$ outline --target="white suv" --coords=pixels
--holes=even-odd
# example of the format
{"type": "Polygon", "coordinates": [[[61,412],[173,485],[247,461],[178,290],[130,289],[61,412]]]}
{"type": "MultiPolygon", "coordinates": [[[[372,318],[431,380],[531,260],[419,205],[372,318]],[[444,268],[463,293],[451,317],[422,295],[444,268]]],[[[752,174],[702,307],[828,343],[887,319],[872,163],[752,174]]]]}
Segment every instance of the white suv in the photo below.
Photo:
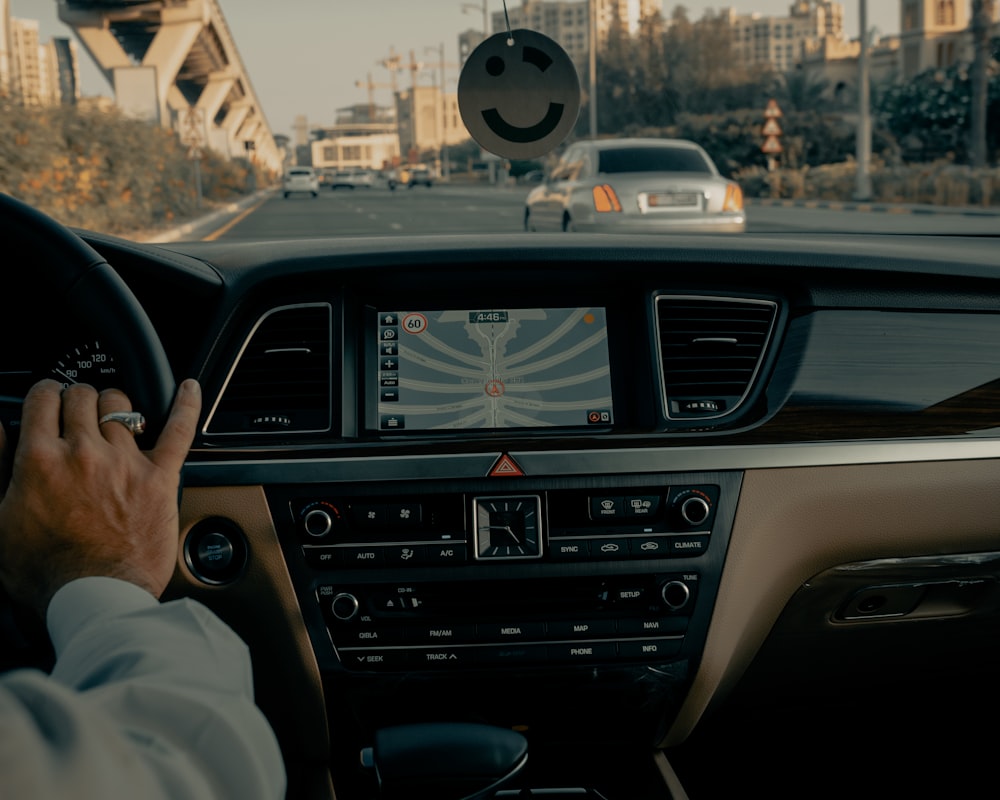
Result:
{"type": "Polygon", "coordinates": [[[318,197],[319,187],[318,177],[313,167],[292,167],[285,173],[283,181],[283,194],[286,199],[294,192],[308,192],[314,197],[318,197]]]}

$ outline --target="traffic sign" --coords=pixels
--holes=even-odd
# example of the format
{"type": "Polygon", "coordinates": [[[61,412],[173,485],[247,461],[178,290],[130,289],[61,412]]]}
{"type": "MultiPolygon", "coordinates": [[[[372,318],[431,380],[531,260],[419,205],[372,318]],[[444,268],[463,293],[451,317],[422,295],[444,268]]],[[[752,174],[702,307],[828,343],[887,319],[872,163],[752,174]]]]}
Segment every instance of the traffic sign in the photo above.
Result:
{"type": "Polygon", "coordinates": [[[762,134],[766,137],[778,137],[784,135],[781,127],[776,118],[768,118],[763,127],[762,134]]]}
{"type": "Polygon", "coordinates": [[[181,115],[180,137],[182,144],[194,148],[202,148],[205,144],[205,117],[204,110],[199,108],[190,108],[181,115]]]}
{"type": "Polygon", "coordinates": [[[770,119],[782,118],[783,114],[775,98],[771,98],[768,102],[764,114],[765,118],[770,119]]]}
{"type": "Polygon", "coordinates": [[[776,136],[768,136],[761,148],[761,152],[765,154],[772,155],[780,154],[783,150],[783,147],[776,136]]]}

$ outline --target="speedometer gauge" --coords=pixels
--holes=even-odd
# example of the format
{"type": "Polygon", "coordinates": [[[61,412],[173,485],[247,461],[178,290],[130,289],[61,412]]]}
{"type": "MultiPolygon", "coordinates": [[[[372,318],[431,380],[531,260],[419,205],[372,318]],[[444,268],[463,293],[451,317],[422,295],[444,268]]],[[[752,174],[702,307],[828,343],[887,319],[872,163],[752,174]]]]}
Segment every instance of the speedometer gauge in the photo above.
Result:
{"type": "Polygon", "coordinates": [[[57,362],[50,372],[53,377],[63,383],[64,387],[71,384],[82,383],[91,385],[99,390],[110,387],[116,384],[117,368],[113,357],[97,340],[73,348],[64,354],[57,362]]]}

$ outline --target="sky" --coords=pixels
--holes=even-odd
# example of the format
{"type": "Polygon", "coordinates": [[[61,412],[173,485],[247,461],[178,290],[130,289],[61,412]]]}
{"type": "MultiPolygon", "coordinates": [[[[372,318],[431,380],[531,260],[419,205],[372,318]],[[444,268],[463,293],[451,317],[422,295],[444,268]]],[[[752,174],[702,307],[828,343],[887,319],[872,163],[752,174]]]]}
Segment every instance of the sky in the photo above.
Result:
{"type": "MultiPolygon", "coordinates": [[[[458,60],[457,35],[464,30],[482,28],[482,6],[485,1],[490,14],[503,8],[502,0],[218,0],[253,87],[273,132],[291,135],[296,115],[305,115],[311,127],[333,124],[337,108],[368,101],[368,90],[355,84],[368,82],[388,84],[391,75],[377,63],[389,55],[391,46],[408,62],[411,49],[416,61],[438,64],[440,44],[445,46],[445,61],[452,64],[458,60]]],[[[736,8],[736,12],[786,16],[792,0],[690,0],[680,3],[664,0],[664,13],[667,17],[676,5],[686,5],[691,18],[699,18],[706,9],[736,8]]],[[[70,29],[58,21],[57,0],[10,0],[12,16],[39,20],[43,41],[52,36],[72,36],[70,29]]],[[[899,0],[869,0],[868,5],[869,25],[886,34],[898,32],[899,0]]],[[[81,82],[84,95],[112,95],[111,88],[81,48],[81,82]]],[[[858,31],[858,0],[844,0],[847,36],[854,37],[858,31]]],[[[387,86],[374,89],[375,103],[388,105],[391,95],[387,86]]],[[[456,66],[446,66],[446,86],[453,91],[458,75],[456,66]]],[[[520,0],[507,0],[511,7],[520,5],[520,0]]],[[[400,86],[410,77],[400,73],[400,86]]]]}

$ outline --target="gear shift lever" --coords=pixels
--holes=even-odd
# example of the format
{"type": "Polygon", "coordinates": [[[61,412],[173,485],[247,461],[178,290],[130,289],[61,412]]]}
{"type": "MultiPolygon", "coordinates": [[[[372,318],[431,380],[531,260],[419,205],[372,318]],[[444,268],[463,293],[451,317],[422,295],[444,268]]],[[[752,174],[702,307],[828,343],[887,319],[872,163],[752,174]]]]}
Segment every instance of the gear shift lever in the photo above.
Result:
{"type": "Polygon", "coordinates": [[[436,800],[476,800],[486,797],[520,770],[527,761],[527,741],[522,735],[512,730],[479,724],[465,723],[428,723],[397,726],[376,731],[373,746],[361,751],[362,764],[376,770],[383,800],[432,798],[436,800]]]}

